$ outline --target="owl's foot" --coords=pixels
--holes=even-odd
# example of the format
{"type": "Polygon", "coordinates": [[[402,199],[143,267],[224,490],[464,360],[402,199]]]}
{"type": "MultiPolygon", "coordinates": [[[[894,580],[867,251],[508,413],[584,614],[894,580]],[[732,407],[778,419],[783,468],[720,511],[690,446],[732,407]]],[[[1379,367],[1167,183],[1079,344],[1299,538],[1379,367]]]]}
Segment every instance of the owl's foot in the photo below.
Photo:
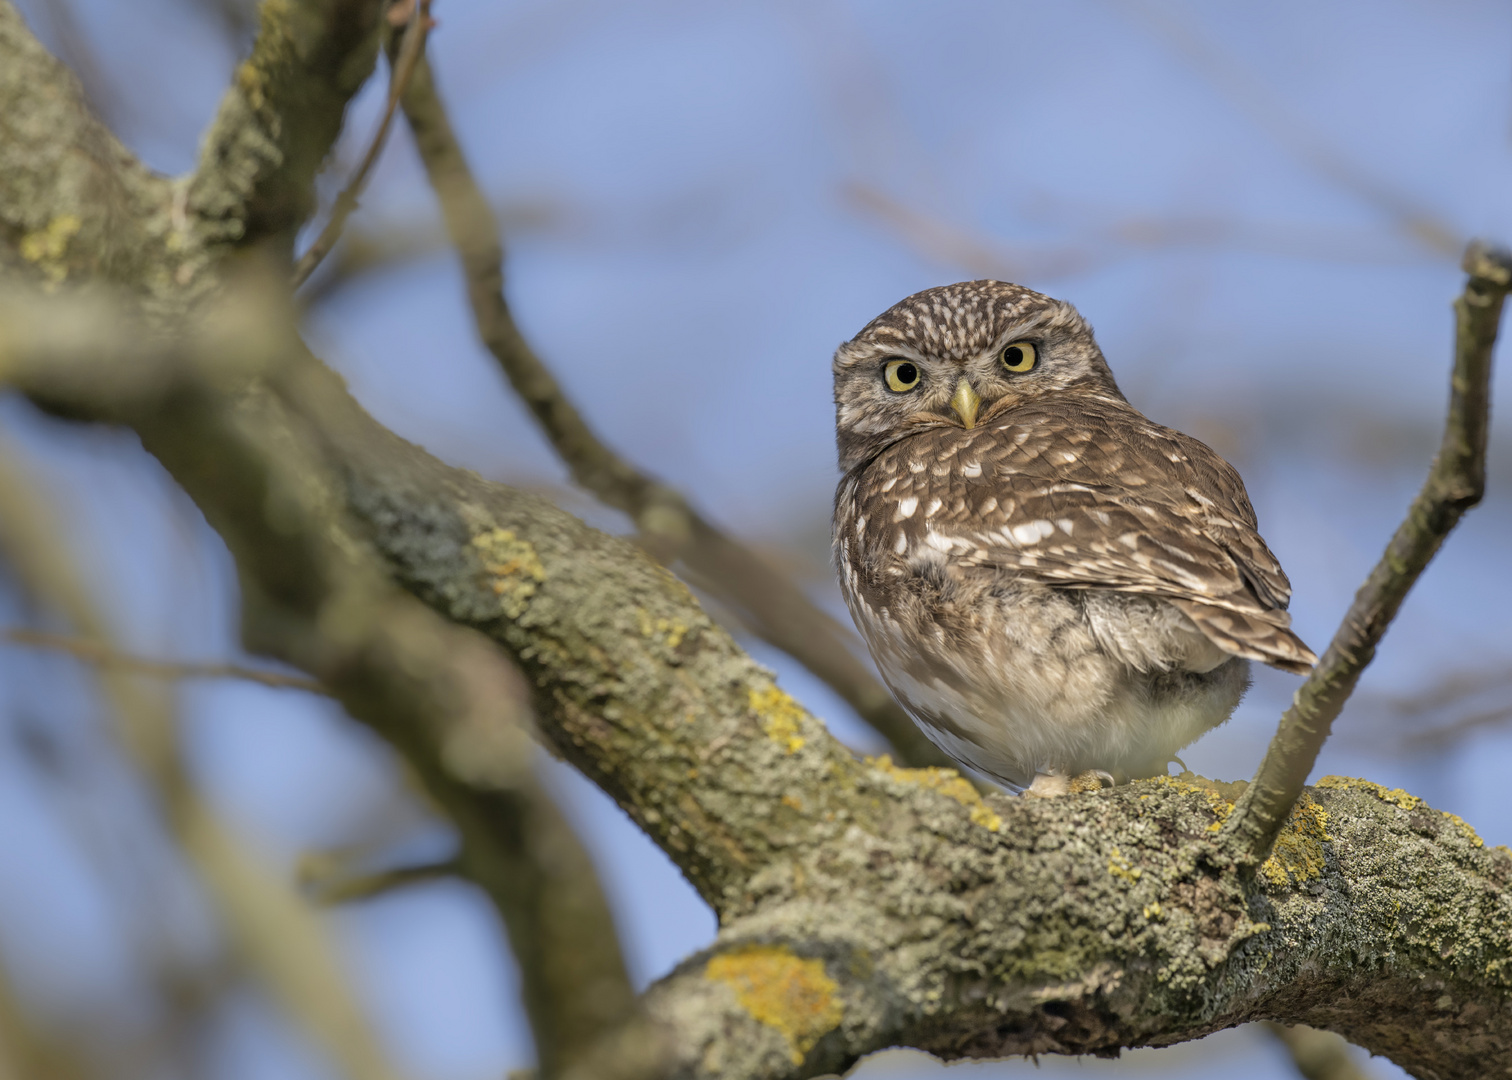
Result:
{"type": "Polygon", "coordinates": [[[1046,773],[1037,773],[1033,781],[1023,792],[1024,797],[1051,798],[1072,794],[1097,791],[1115,786],[1115,778],[1104,770],[1089,770],[1071,777],[1060,774],[1046,773]]]}

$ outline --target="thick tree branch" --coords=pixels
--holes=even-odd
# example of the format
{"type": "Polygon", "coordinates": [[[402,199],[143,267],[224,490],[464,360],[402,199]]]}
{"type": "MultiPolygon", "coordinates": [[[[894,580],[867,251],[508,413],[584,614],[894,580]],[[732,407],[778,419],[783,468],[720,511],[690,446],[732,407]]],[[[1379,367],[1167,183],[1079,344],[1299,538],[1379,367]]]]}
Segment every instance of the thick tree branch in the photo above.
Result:
{"type": "Polygon", "coordinates": [[[762,639],[794,657],[835,690],[911,764],[949,766],[951,761],[927,739],[856,656],[850,633],[750,549],[709,522],[677,491],[637,469],[598,437],[518,329],[503,292],[503,253],[498,225],[488,201],[473,176],[443,106],[429,65],[423,58],[403,97],[403,107],[465,272],[469,299],[480,338],[496,359],[577,482],[607,504],[630,515],[648,548],[664,562],[682,559],[691,580],[730,607],[743,624],[762,639]]]}
{"type": "Polygon", "coordinates": [[[1479,502],[1484,489],[1492,356],[1505,297],[1512,286],[1512,255],[1473,244],[1466,253],[1463,266],[1470,279],[1455,304],[1456,332],[1448,418],[1441,447],[1424,485],[1378,563],[1358,593],[1334,638],[1285,714],[1254,779],[1225,826],[1225,834],[1253,859],[1263,858],[1295,802],[1338,715],[1410,589],[1464,513],[1479,502]]]}
{"type": "MultiPolygon", "coordinates": [[[[356,717],[397,746],[462,835],[459,871],[482,887],[501,911],[517,961],[543,1073],[548,1078],[647,1080],[659,1073],[660,1043],[640,1013],[620,956],[611,916],[586,853],[531,772],[523,686],[496,648],[472,632],[446,623],[389,585],[350,536],[340,537],[311,437],[291,412],[276,429],[255,423],[260,408],[275,408],[276,397],[247,385],[248,371],[272,372],[275,354],[299,355],[279,332],[281,312],[256,303],[258,291],[243,281],[234,291],[245,318],[208,319],[198,332],[155,347],[147,330],[95,305],[46,304],[36,297],[0,306],[0,379],[29,392],[42,405],[74,415],[127,423],[193,497],[236,556],[243,597],[243,634],[249,646],[309,671],[356,717]],[[44,344],[59,325],[69,327],[62,342],[44,344]]],[[[299,379],[284,388],[299,398],[299,379]]]]}
{"type": "Polygon", "coordinates": [[[260,5],[260,28],[250,57],[242,63],[204,142],[197,168],[183,192],[179,217],[189,216],[197,225],[196,246],[243,245],[274,238],[287,249],[292,249],[293,233],[314,209],[314,179],[341,129],[347,104],[370,74],[376,62],[384,0],[291,0],[260,5]]]}
{"type": "MultiPolygon", "coordinates": [[[[648,1006],[674,1033],[679,1076],[716,1078],[812,1076],[899,1042],[950,1057],[1050,1052],[1111,1054],[1122,1045],[1168,1045],[1244,1021],[1268,1019],[1332,1029],[1426,1077],[1512,1076],[1512,1033],[1511,857],[1484,848],[1468,827],[1409,796],[1360,781],[1327,780],[1300,801],[1259,873],[1242,876],[1218,835],[1236,792],[1178,780],[1144,783],[1093,795],[1038,802],[981,797],[953,773],[857,762],[702,613],[685,588],[631,544],[593,531],[549,504],[437,462],[368,419],[324,369],[301,362],[284,396],[319,424],[321,438],[344,475],[344,490],[309,494],[320,505],[339,498],[359,517],[396,574],[452,621],[486,631],[516,654],[532,681],[542,730],[612,794],[680,864],[721,915],[720,941],[653,989],[648,1006]]],[[[221,504],[237,486],[195,473],[206,460],[223,469],[228,453],[203,454],[207,410],[181,408],[149,442],[207,509],[239,555],[251,542],[221,504]]],[[[500,842],[439,769],[458,759],[399,739],[478,852],[500,842]]],[[[276,446],[303,440],[303,423],[270,395],[253,395],[237,412],[239,426],[276,446]]],[[[34,336],[7,333],[36,359],[24,381],[53,403],[65,391],[110,394],[106,379],[64,379],[34,336]]],[[[480,720],[465,757],[471,778],[510,766],[509,748],[481,735],[506,722],[480,720]]],[[[259,581],[263,566],[291,566],[269,538],[245,557],[250,607],[282,580],[259,581]]],[[[403,699],[398,689],[348,706],[384,728],[395,721],[370,711],[403,699]]],[[[457,654],[448,644],[417,670],[457,654]]],[[[385,652],[374,675],[400,667],[385,652]]],[[[0,374],[16,371],[0,348],[0,374]]],[[[243,501],[265,513],[263,494],[243,501]]]]}
{"type": "Polygon", "coordinates": [[[538,966],[547,954],[596,967],[614,1000],[624,983],[589,946],[608,923],[600,902],[586,923],[546,917],[583,900],[532,858],[540,831],[521,824],[519,729],[493,652],[377,585],[338,513],[345,506],[396,576],[454,624],[480,629],[510,649],[531,679],[541,730],[615,797],[672,856],[721,915],[720,939],[652,989],[646,1004],[672,1032],[678,1075],[727,1079],[813,1076],[898,1042],[955,1058],[1050,1052],[1111,1054],[1125,1045],[1168,1045],[1244,1021],[1268,1019],[1332,1029],[1428,1078],[1512,1076],[1512,855],[1484,848],[1469,827],[1402,792],[1330,777],[1295,801],[1264,863],[1241,874],[1245,855],[1220,836],[1241,788],[1170,779],[1041,803],[982,797],[952,772],[857,762],[710,621],[681,584],[630,544],[598,533],[546,503],[441,464],[374,423],[293,341],[272,390],[246,389],[231,410],[217,387],[247,382],[247,332],[176,344],[180,356],[118,326],[93,343],[79,320],[55,321],[29,297],[0,336],[0,375],[54,408],[130,421],[211,517],[239,558],[252,640],[308,666],[358,715],[389,735],[459,824],[464,865],[504,910],[536,1009],[559,1007],[573,1023],[540,1028],[543,1046],[567,1031],[594,1031],[582,1005],[538,966]],[[217,368],[185,388],[179,362],[210,352],[217,368]],[[333,482],[304,450],[316,438],[339,474],[333,482]],[[115,363],[79,369],[79,358],[104,354],[115,363]]]}
{"type": "Polygon", "coordinates": [[[54,285],[76,275],[134,284],[149,274],[154,246],[149,237],[167,221],[168,184],[145,169],[89,110],[77,79],[36,41],[10,0],[0,0],[0,267],[54,285]]]}

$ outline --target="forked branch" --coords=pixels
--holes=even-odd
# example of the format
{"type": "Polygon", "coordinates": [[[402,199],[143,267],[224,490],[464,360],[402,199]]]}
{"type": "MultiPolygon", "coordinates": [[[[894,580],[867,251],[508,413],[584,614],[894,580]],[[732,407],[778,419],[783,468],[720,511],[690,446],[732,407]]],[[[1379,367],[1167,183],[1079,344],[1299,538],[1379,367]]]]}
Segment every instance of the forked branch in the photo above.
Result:
{"type": "Polygon", "coordinates": [[[1301,791],[1334,722],[1410,589],[1464,513],[1479,502],[1484,491],[1492,356],[1504,301],[1512,283],[1512,254],[1477,244],[1470,245],[1462,264],[1470,279],[1456,303],[1456,339],[1449,408],[1443,442],[1426,481],[1376,567],[1365,581],[1329,646],[1287,710],[1256,775],[1226,824],[1226,836],[1253,859],[1264,858],[1301,791]]]}

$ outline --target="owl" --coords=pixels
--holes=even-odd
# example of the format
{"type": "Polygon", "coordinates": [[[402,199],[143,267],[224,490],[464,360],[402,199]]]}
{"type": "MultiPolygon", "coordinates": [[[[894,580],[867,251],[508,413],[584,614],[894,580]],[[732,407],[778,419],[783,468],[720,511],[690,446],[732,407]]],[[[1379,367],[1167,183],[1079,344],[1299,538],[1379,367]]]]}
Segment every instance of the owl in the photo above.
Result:
{"type": "Polygon", "coordinates": [[[1248,685],[1250,660],[1305,674],[1317,658],[1290,628],[1288,578],[1258,533],[1256,517],[1237,471],[1205,444],[1147,419],[1123,397],[1087,323],[1071,305],[1012,284],[985,279],[930,289],[899,302],[838,348],[833,365],[840,480],[835,501],[834,552],[845,601],[887,685],[934,742],[951,757],[1014,789],[1041,796],[1162,774],[1178,750],[1230,716],[1248,685]]]}

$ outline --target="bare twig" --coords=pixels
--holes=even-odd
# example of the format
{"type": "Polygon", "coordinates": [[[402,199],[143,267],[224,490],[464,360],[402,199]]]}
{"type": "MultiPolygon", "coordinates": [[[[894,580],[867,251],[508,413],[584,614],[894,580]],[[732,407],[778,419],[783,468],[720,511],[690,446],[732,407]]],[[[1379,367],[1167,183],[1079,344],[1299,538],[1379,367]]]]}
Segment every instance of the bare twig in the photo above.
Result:
{"type": "Polygon", "coordinates": [[[1464,513],[1479,502],[1484,490],[1492,353],[1505,297],[1512,286],[1512,254],[1472,244],[1462,262],[1469,279],[1456,305],[1455,357],[1448,417],[1441,447],[1424,485],[1379,562],[1357,594],[1335,637],[1285,714],[1256,775],[1227,822],[1224,833],[1252,858],[1263,858],[1297,798],[1333,724],[1409,590],[1464,513]]]}
{"type": "Polygon", "coordinates": [[[0,638],[19,646],[65,652],[83,661],[102,667],[114,667],[137,674],[172,680],[201,679],[239,679],[275,688],[294,689],[319,694],[328,692],[318,682],[307,677],[262,670],[234,664],[218,663],[171,662],[145,658],[122,652],[104,642],[21,628],[0,630],[0,638]]]}
{"type": "Polygon", "coordinates": [[[1263,1026],[1287,1049],[1300,1076],[1307,1080],[1369,1080],[1369,1074],[1355,1063],[1350,1054],[1348,1042],[1336,1034],[1301,1025],[1295,1027],[1266,1022],[1263,1026]]]}
{"type": "Polygon", "coordinates": [[[831,687],[891,743],[899,758],[909,764],[953,767],[953,763],[927,740],[856,655],[852,634],[808,599],[801,589],[742,544],[702,517],[679,492],[642,472],[599,439],[518,330],[503,293],[502,244],[494,214],[470,170],[438,94],[429,65],[422,58],[401,102],[466,274],[469,299],[480,336],[579,483],[605,503],[630,515],[646,547],[665,563],[681,558],[690,578],[727,606],[754,634],[797,659],[831,687]]]}
{"type": "Polygon", "coordinates": [[[308,854],[300,860],[297,874],[300,885],[308,891],[315,902],[324,905],[335,905],[374,897],[408,885],[461,875],[462,865],[455,857],[435,862],[402,866],[374,871],[356,870],[338,854],[321,852],[308,854]]]}
{"type": "Polygon", "coordinates": [[[321,232],[296,263],[292,282],[295,289],[307,280],[336,243],[349,216],[357,207],[359,197],[384,147],[403,92],[413,75],[416,64],[423,53],[423,46],[428,26],[428,0],[408,0],[411,8],[397,56],[393,61],[386,105],[379,125],[360,164],[333,205],[330,217],[321,232]]]}

